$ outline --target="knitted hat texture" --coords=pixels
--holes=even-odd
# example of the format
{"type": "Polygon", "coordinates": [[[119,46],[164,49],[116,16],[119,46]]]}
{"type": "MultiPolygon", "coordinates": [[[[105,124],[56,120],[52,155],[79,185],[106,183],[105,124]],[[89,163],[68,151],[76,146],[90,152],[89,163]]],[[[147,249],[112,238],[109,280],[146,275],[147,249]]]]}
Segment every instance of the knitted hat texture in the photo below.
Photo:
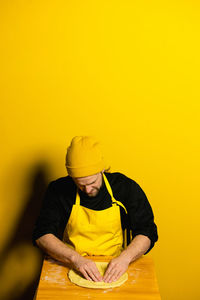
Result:
{"type": "Polygon", "coordinates": [[[104,170],[105,169],[105,165],[103,157],[101,151],[99,142],[93,137],[91,136],[75,136],[72,140],[70,145],[67,150],[66,161],[66,166],[69,176],[76,178],[79,177],[84,177],[96,174],[104,170]]]}

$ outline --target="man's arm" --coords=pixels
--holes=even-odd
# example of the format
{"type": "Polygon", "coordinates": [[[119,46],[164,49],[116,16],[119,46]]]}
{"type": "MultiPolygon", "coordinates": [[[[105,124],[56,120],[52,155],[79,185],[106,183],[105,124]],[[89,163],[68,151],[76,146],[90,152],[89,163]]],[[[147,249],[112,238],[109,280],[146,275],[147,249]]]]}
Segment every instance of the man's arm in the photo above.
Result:
{"type": "Polygon", "coordinates": [[[70,263],[74,263],[78,255],[78,253],[72,249],[70,248],[54,235],[52,234],[46,234],[36,240],[37,245],[46,253],[48,254],[55,259],[62,262],[67,264],[70,263]]]}
{"type": "Polygon", "coordinates": [[[151,243],[151,241],[147,236],[141,235],[137,235],[128,246],[121,254],[120,256],[127,260],[128,260],[129,264],[137,259],[147,252],[150,247],[151,243]]]}
{"type": "Polygon", "coordinates": [[[74,250],[69,247],[55,236],[56,235],[50,234],[46,234],[36,240],[37,245],[45,252],[55,259],[64,263],[70,263],[77,270],[81,272],[86,279],[96,281],[102,281],[102,278],[97,268],[95,263],[91,260],[87,259],[83,257],[78,253],[74,250]]]}
{"type": "Polygon", "coordinates": [[[121,254],[116,258],[112,259],[107,269],[103,279],[106,282],[112,282],[118,280],[123,273],[128,269],[129,264],[137,259],[147,252],[150,247],[151,243],[151,241],[147,236],[141,235],[137,235],[128,246],[125,250],[123,250],[121,254]]]}

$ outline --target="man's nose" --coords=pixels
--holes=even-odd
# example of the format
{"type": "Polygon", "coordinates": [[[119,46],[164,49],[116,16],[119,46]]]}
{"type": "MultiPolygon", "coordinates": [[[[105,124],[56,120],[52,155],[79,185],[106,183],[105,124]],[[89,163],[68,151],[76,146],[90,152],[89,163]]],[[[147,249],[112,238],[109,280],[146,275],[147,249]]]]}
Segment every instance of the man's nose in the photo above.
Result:
{"type": "Polygon", "coordinates": [[[85,186],[85,191],[86,193],[90,193],[92,189],[92,187],[90,186],[85,186]]]}

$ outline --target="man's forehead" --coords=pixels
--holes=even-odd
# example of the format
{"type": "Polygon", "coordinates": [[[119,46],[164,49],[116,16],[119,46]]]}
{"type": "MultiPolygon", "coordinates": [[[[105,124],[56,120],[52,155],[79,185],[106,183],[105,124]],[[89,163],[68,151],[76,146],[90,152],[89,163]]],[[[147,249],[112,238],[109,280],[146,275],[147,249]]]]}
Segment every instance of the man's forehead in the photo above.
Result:
{"type": "Polygon", "coordinates": [[[95,182],[98,177],[99,173],[97,174],[85,177],[81,177],[75,178],[74,179],[77,183],[85,185],[83,184],[89,184],[95,182]]]}

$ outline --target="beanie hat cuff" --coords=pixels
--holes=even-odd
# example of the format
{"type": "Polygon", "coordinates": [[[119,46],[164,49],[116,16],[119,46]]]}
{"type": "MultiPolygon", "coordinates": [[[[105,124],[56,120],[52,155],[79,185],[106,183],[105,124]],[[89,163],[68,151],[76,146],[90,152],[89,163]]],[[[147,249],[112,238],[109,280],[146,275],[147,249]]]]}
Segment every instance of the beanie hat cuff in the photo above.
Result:
{"type": "Polygon", "coordinates": [[[71,167],[66,165],[66,166],[69,176],[76,178],[77,177],[84,177],[93,175],[98,173],[104,170],[105,168],[104,161],[102,160],[92,165],[87,166],[71,167]]]}

